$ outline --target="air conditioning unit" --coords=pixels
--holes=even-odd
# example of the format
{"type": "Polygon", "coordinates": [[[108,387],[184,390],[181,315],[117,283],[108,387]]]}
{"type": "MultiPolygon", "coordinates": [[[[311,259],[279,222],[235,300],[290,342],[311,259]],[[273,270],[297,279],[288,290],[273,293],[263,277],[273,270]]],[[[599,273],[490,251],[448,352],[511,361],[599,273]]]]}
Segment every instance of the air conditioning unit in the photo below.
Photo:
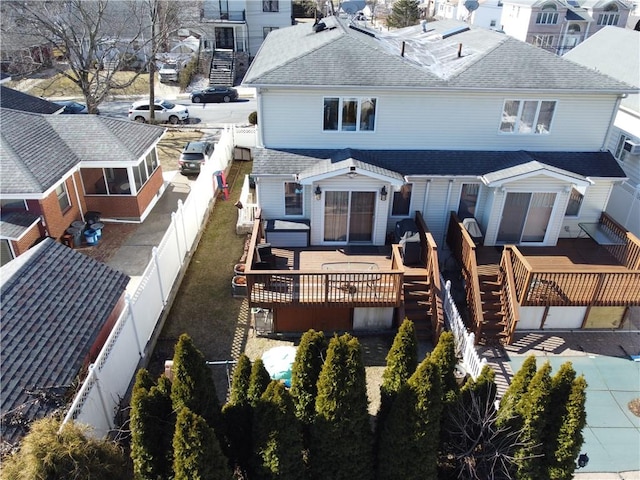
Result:
{"type": "Polygon", "coordinates": [[[628,152],[632,155],[640,155],[640,144],[629,141],[631,140],[626,140],[624,144],[623,149],[628,152]]]}

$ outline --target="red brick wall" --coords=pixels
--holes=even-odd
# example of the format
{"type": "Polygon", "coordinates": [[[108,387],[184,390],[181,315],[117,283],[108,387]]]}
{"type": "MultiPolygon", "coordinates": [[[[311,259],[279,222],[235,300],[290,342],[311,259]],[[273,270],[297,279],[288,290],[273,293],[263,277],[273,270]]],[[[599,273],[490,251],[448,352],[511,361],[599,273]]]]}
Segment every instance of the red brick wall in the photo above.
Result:
{"type": "Polygon", "coordinates": [[[41,223],[39,223],[31,228],[20,240],[11,242],[14,250],[16,257],[22,254],[28,250],[34,243],[37,240],[44,234],[41,223]]]}
{"type": "Polygon", "coordinates": [[[46,224],[45,227],[47,235],[59,240],[73,221],[81,219],[80,210],[73,182],[70,176],[65,182],[71,206],[62,212],[55,192],[53,192],[46,198],[40,202],[40,208],[46,224]]]}

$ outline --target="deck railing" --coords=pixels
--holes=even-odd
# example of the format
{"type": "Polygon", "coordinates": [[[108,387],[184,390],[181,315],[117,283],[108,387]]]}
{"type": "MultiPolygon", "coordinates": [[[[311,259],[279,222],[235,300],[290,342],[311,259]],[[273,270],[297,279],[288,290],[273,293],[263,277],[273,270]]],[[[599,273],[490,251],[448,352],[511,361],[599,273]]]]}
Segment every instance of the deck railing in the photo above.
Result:
{"type": "Polygon", "coordinates": [[[255,269],[256,264],[262,260],[256,247],[264,237],[264,230],[259,215],[254,224],[245,267],[249,305],[266,308],[298,307],[303,306],[382,307],[398,307],[402,300],[403,270],[394,268],[392,259],[392,268],[388,270],[365,270],[333,269],[329,271],[280,270],[274,268],[269,270],[255,269]]]}
{"type": "Polygon", "coordinates": [[[437,245],[425,222],[421,212],[416,211],[415,220],[420,234],[421,242],[423,246],[423,261],[426,267],[430,285],[430,294],[432,310],[433,342],[437,343],[439,337],[444,327],[444,311],[442,303],[442,286],[438,260],[437,245]]]}
{"type": "Polygon", "coordinates": [[[463,276],[466,286],[466,300],[471,323],[476,334],[476,338],[480,337],[484,318],[483,317],[481,297],[476,256],[476,247],[475,243],[464,227],[457,215],[452,210],[450,218],[447,235],[447,244],[461,267],[463,276]]]}
{"type": "Polygon", "coordinates": [[[606,213],[602,212],[600,220],[601,227],[609,232],[616,237],[623,239],[626,243],[619,245],[608,245],[604,247],[623,265],[631,270],[640,270],[640,239],[627,230],[606,213]]]}
{"type": "Polygon", "coordinates": [[[501,298],[504,314],[504,327],[505,339],[506,344],[511,344],[516,327],[519,320],[519,307],[517,299],[516,288],[513,266],[509,250],[514,247],[505,245],[501,259],[499,274],[499,280],[501,284],[501,298]]]}

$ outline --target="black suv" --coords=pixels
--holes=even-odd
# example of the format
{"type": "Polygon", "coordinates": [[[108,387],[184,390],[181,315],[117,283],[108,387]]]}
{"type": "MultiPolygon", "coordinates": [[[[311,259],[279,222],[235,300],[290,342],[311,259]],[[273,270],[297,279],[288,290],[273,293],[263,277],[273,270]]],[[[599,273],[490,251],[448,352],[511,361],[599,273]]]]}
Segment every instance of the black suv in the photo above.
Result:
{"type": "Polygon", "coordinates": [[[209,142],[189,142],[184,148],[179,161],[181,173],[185,175],[192,174],[198,174],[201,168],[201,164],[209,158],[214,149],[214,144],[209,142]]]}

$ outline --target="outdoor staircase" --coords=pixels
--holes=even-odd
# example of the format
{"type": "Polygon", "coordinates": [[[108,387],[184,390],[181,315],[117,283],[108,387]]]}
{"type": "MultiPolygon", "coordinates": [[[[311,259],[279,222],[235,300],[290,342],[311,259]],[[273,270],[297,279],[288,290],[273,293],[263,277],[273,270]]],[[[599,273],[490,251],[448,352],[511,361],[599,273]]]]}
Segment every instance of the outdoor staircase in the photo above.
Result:
{"type": "Polygon", "coordinates": [[[499,264],[489,263],[491,264],[478,265],[478,276],[480,288],[483,317],[483,323],[480,336],[479,343],[490,345],[498,344],[502,338],[504,329],[504,315],[501,298],[501,283],[499,277],[499,264]]]}
{"type": "Polygon", "coordinates": [[[235,77],[235,58],[233,50],[215,50],[212,58],[209,75],[209,86],[233,86],[235,77]]]}
{"type": "Polygon", "coordinates": [[[433,328],[431,318],[432,313],[431,306],[431,286],[426,274],[415,274],[405,273],[403,289],[404,297],[404,316],[413,322],[418,340],[432,340],[433,334],[433,328]]]}

